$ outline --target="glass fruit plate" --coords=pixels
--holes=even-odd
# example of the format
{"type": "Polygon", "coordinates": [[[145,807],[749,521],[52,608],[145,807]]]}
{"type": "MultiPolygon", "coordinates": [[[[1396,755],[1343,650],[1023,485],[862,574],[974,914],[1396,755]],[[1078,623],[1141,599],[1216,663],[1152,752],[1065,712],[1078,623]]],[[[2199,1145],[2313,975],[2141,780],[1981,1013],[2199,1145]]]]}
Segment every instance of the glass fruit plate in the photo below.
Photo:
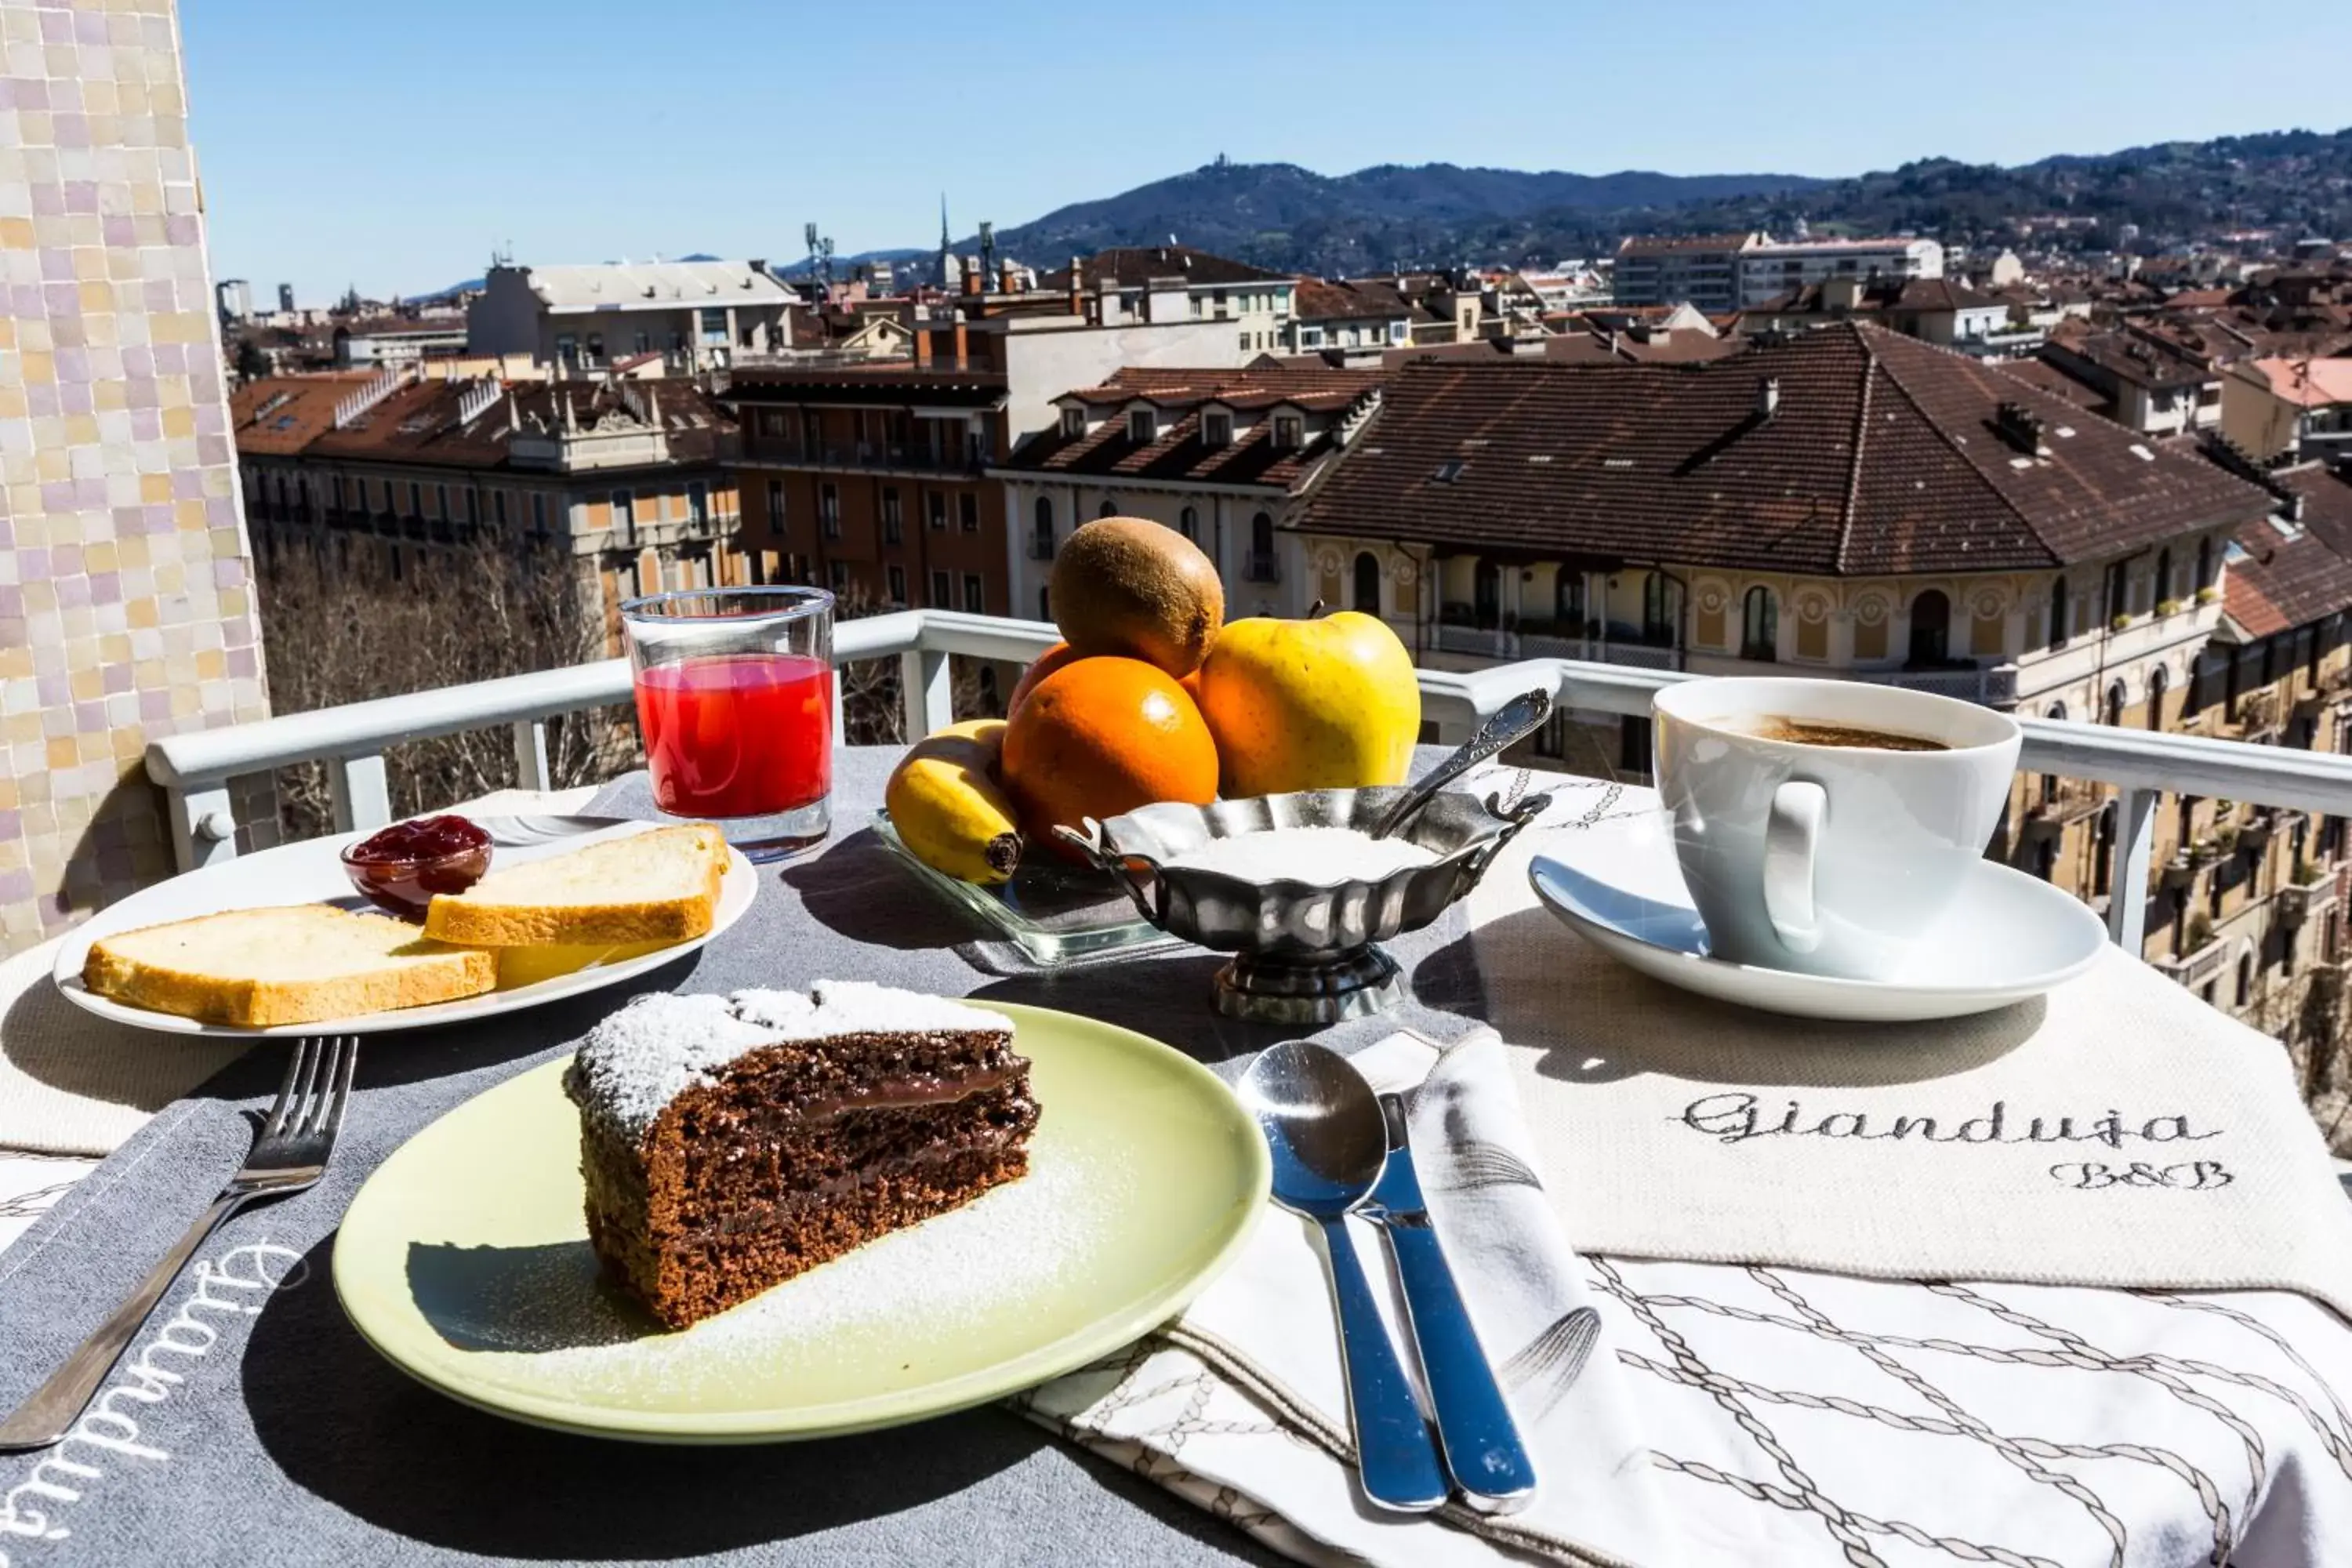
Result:
{"type": "Polygon", "coordinates": [[[1181,946],[1181,942],[1142,920],[1131,900],[1106,873],[1067,864],[1044,853],[1027,856],[1010,881],[997,888],[982,888],[940,872],[917,858],[899,838],[887,811],[876,811],[871,822],[877,836],[925,881],[950,900],[970,910],[1038,966],[1051,967],[1118,951],[1181,946]]]}

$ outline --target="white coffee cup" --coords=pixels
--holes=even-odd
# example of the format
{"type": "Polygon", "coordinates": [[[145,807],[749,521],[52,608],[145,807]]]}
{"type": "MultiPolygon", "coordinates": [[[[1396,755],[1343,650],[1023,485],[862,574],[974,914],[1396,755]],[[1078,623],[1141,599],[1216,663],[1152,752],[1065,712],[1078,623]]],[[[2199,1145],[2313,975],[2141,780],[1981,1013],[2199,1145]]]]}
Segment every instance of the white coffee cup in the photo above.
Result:
{"type": "Polygon", "coordinates": [[[2009,716],[1954,699],[1855,681],[1728,677],[1666,686],[1654,697],[1654,764],[1661,799],[1672,815],[1677,857],[1715,957],[1823,976],[1867,979],[1889,976],[1949,904],[1979,858],[2008,797],[2022,737],[2009,716]],[[1765,736],[1759,728],[1779,719],[1939,742],[1944,750],[1901,750],[1817,744],[1765,736]]]}

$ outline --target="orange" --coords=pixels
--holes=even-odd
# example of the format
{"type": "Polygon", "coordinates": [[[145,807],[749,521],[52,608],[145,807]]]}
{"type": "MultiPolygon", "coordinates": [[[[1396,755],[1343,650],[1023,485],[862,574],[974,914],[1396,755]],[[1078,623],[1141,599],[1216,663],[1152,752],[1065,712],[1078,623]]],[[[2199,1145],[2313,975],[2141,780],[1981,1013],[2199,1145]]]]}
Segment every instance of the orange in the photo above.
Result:
{"type": "Polygon", "coordinates": [[[1105,820],[1158,800],[1205,805],[1214,798],[1220,767],[1214,743],[1197,708],[1174,678],[1143,661],[1112,655],[1075,659],[1037,682],[1007,723],[1000,768],[1033,843],[1046,845],[1066,858],[1076,858],[1051,830],[1057,824],[1078,828],[1084,816],[1105,820]]]}
{"type": "Polygon", "coordinates": [[[1025,670],[1016,684],[1007,703],[1006,713],[1008,718],[1018,710],[1028,695],[1045,677],[1073,662],[1077,657],[1066,642],[1056,642],[1041,654],[1025,670]]]}

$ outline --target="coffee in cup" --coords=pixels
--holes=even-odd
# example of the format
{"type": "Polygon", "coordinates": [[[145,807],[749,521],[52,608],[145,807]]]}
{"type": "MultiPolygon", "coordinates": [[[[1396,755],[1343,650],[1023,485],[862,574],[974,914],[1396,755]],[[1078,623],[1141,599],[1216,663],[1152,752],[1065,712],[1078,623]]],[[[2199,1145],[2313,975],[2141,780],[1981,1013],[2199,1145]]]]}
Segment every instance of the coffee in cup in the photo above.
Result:
{"type": "Polygon", "coordinates": [[[1661,799],[1673,816],[1677,857],[1715,956],[1738,963],[1844,978],[1886,978],[1946,910],[1975,866],[2008,798],[2022,733],[2009,716],[1953,699],[1862,682],[1772,678],[1726,678],[1675,683],[1654,697],[1654,766],[1661,799]]]}

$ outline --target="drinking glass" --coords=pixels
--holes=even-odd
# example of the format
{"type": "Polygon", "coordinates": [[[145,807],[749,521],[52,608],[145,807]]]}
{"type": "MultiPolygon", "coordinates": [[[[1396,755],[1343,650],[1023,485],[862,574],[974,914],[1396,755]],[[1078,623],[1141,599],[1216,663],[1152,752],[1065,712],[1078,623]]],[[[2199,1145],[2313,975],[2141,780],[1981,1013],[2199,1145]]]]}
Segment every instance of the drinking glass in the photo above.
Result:
{"type": "Polygon", "coordinates": [[[689,590],[630,600],[620,607],[627,635],[636,707],[655,803],[663,813],[717,823],[733,846],[755,862],[779,859],[821,844],[829,830],[835,707],[832,649],[833,595],[815,588],[780,586],[689,590]]]}

